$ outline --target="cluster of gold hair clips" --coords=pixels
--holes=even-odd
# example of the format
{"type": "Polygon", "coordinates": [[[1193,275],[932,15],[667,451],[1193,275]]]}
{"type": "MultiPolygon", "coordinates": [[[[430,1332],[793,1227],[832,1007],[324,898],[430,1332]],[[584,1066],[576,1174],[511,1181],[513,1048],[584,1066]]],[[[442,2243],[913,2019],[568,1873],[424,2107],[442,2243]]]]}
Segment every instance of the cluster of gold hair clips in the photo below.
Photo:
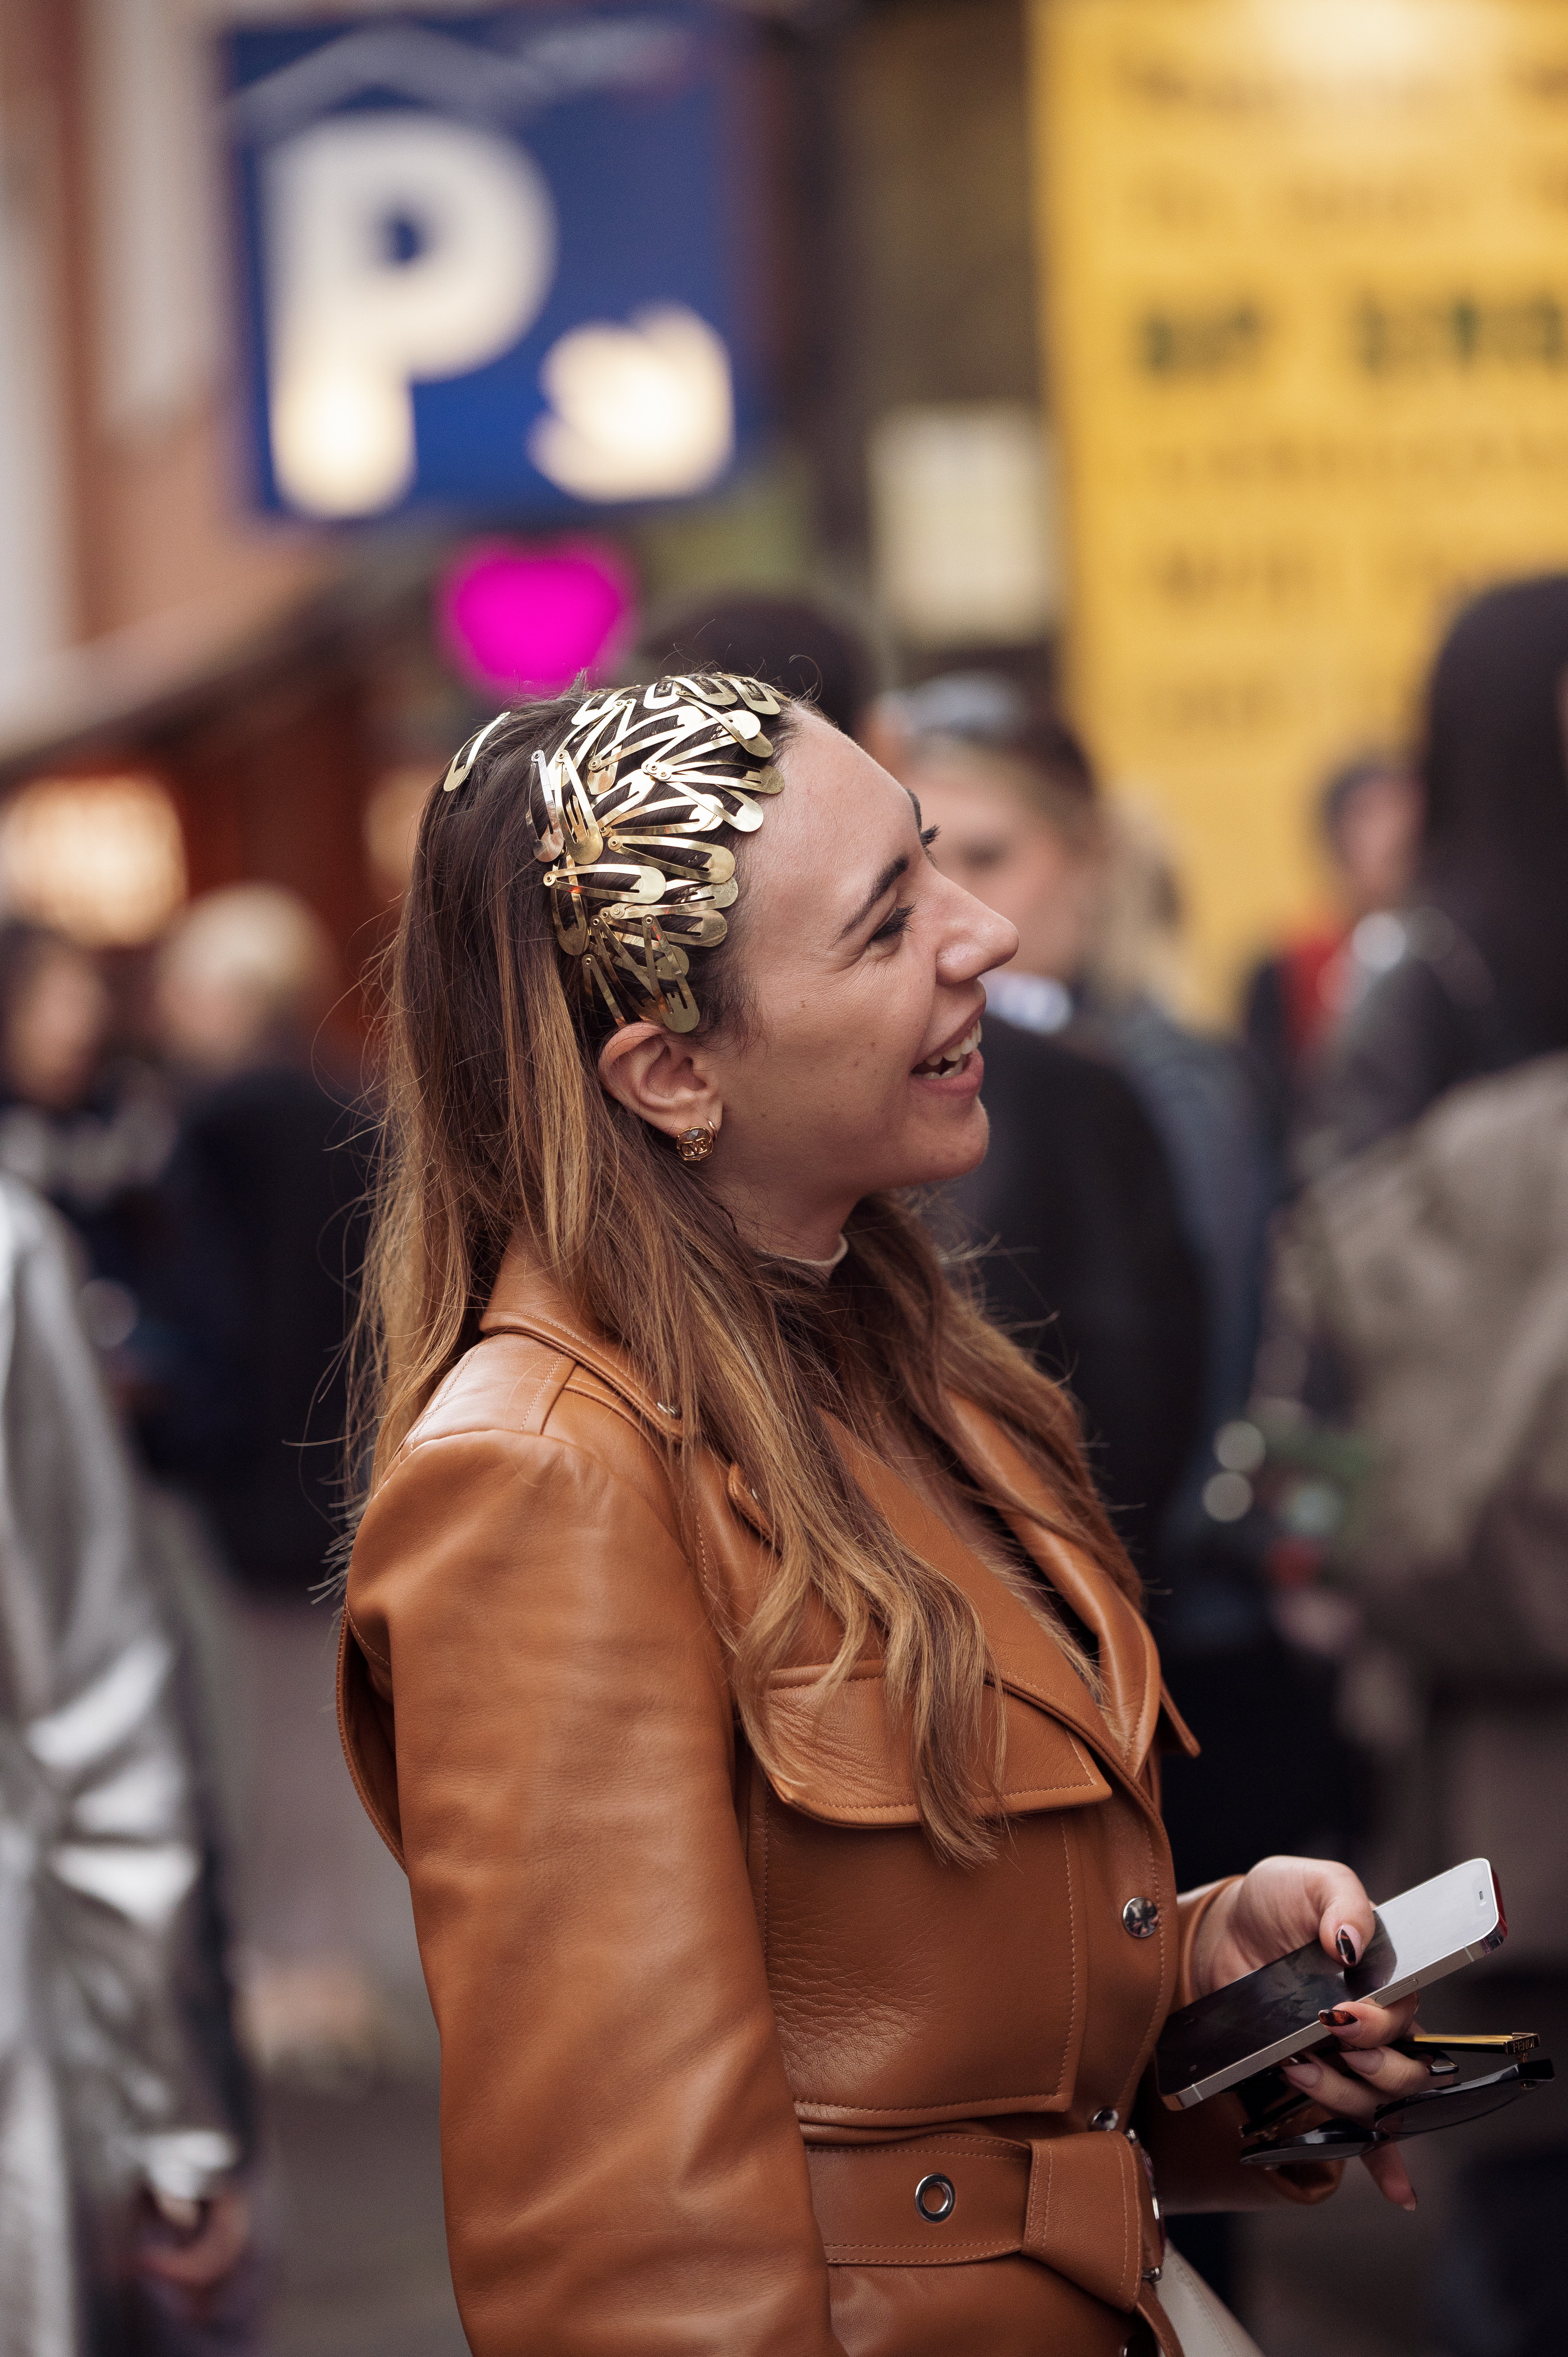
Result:
{"type": "MultiPolygon", "coordinates": [[[[583,989],[598,995],[617,1022],[651,1019],[680,1034],[696,1028],[701,1014],[688,983],[689,952],[717,946],[728,931],[725,911],[736,899],[734,853],[712,838],[722,826],[752,833],[763,823],[760,802],[783,785],[762,721],[780,713],[780,697],[761,682],[727,673],[665,677],[646,687],[590,695],[578,708],[562,747],[550,758],[535,753],[529,821],[560,948],[579,962],[583,989]]],[[[464,782],[483,737],[464,747],[444,781],[448,791],[464,782]]]]}

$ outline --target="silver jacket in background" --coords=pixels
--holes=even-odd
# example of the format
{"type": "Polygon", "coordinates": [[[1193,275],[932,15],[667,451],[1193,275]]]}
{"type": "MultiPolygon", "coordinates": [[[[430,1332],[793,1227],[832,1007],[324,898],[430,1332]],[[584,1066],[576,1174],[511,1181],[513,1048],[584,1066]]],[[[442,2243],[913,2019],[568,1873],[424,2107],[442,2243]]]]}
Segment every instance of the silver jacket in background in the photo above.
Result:
{"type": "Polygon", "coordinates": [[[183,1671],[177,1632],[161,1605],[129,1464],[77,1308],[78,1274],[68,1232],[38,1198],[0,1177],[0,2357],[101,2357],[122,2345],[135,2203],[147,2184],[196,2200],[242,2157],[242,2079],[234,2057],[211,1882],[211,1853],[181,1697],[183,1671]]]}

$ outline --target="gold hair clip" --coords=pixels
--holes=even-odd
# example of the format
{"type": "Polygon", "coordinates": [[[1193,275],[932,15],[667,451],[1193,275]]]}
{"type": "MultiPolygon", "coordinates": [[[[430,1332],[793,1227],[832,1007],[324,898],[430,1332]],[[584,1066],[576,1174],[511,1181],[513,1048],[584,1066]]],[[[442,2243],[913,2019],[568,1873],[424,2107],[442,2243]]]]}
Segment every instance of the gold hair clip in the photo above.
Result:
{"type": "Polygon", "coordinates": [[[727,673],[667,676],[644,689],[596,694],[580,705],[564,743],[551,759],[535,754],[529,821],[560,948],[577,961],[583,990],[600,998],[616,1021],[652,1020],[680,1034],[696,1028],[701,1014],[688,984],[690,951],[715,947],[728,932],[725,911],[736,898],[734,853],[708,838],[722,825],[753,833],[763,822],[759,802],[783,786],[762,721],[783,709],[779,695],[763,683],[727,673]]]}
{"type": "Polygon", "coordinates": [[[453,759],[443,780],[443,792],[453,792],[465,782],[485,741],[496,727],[511,716],[510,709],[498,714],[462,746],[453,759]]]}

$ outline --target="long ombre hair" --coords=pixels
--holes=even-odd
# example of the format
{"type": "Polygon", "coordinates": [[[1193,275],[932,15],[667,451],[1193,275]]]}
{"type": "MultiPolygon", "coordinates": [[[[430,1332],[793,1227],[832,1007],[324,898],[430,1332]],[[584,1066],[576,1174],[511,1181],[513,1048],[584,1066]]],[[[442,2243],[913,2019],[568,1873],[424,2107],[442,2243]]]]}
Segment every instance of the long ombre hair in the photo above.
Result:
{"type": "MultiPolygon", "coordinates": [[[[446,1372],[474,1340],[505,1249],[516,1234],[592,1325],[619,1345],[654,1397],[680,1415],[660,1435],[684,1513],[683,1460],[703,1448],[741,1466],[773,1537],[769,1572],[746,1626],[725,1630],[741,1722],[765,1770],[784,1766],[768,1725],[768,1679],[786,1661],[813,1597],[843,1630],[830,1686],[871,1649],[881,1650],[890,1706],[908,1721],[919,1815],[939,1855],[972,1862],[990,1851],[1003,1714],[988,1771],[983,1735],[988,1650],[980,1616],[957,1584],[903,1544],[847,1472],[831,1422],[962,1482],[962,1449],[950,1403],[962,1398],[998,1419],[1048,1481],[1056,1510],[1048,1526],[1136,1596],[1136,1580],[1090,1484],[1069,1403],[966,1297],[914,1212],[889,1196],[865,1199],[847,1222],[848,1254],[825,1288],[808,1285],[749,1250],[703,1175],[599,1085],[596,1066],[607,1019],[590,1008],[556,943],[528,822],[535,752],[557,749],[579,698],[522,704],[490,735],[460,791],[431,795],[391,962],[385,1025],[387,1111],[358,1341],[360,1431],[373,1436],[372,1491],[446,1372]]],[[[703,1038],[767,1024],[745,989],[745,889],[729,941],[693,960],[703,1038]]],[[[746,840],[725,831],[744,874],[746,840]]]]}

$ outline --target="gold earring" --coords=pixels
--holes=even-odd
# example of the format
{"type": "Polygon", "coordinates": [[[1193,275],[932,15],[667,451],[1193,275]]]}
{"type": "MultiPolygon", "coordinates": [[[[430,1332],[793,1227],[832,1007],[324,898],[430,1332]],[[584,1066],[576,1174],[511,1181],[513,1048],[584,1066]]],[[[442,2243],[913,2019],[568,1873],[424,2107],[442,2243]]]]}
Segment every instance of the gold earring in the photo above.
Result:
{"type": "Polygon", "coordinates": [[[687,1165],[697,1165],[706,1160],[714,1149],[716,1139],[716,1132],[713,1124],[709,1123],[677,1134],[676,1143],[681,1160],[687,1165]]]}

